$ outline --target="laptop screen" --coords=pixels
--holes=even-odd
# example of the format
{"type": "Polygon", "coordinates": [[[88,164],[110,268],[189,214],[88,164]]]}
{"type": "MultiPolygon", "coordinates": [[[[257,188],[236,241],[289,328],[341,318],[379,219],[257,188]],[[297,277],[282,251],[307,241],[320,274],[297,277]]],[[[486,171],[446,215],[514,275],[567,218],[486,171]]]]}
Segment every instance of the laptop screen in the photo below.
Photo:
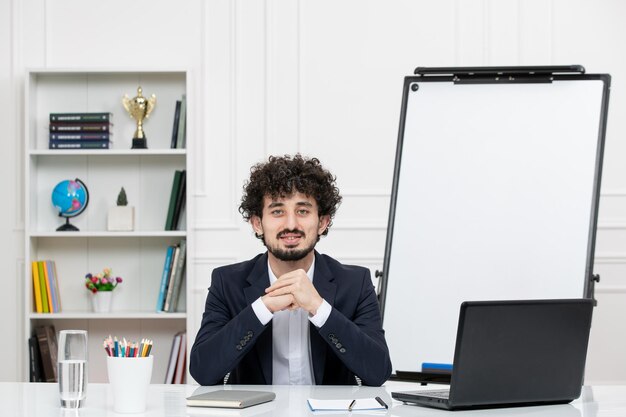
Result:
{"type": "Polygon", "coordinates": [[[571,401],[580,395],[583,378],[593,305],[590,299],[464,302],[461,306],[449,400],[455,405],[466,405],[533,402],[571,401]]]}

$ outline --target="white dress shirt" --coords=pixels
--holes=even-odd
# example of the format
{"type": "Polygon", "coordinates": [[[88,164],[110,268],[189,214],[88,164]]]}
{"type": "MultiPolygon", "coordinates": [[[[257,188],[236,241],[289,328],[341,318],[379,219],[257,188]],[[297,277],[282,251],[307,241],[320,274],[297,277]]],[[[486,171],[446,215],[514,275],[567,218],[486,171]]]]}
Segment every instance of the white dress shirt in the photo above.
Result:
{"type": "MultiPolygon", "coordinates": [[[[272,320],[273,370],[272,383],[276,385],[314,385],[309,333],[309,321],[319,328],[323,326],[331,313],[331,307],[324,299],[315,316],[309,316],[307,311],[300,309],[291,311],[287,310],[271,313],[260,297],[251,306],[263,326],[272,320]]],[[[268,262],[269,285],[273,284],[277,279],[270,266],[268,262]]],[[[308,279],[313,280],[315,260],[307,272],[308,279]]]]}

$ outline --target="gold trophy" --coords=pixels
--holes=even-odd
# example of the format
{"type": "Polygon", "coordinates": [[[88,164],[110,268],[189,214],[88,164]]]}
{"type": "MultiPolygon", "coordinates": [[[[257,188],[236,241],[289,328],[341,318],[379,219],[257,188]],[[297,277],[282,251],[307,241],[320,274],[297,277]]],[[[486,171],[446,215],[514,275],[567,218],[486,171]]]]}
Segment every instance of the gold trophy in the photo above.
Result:
{"type": "Polygon", "coordinates": [[[149,99],[142,95],[142,89],[140,85],[137,90],[137,97],[129,98],[127,94],[123,97],[122,102],[130,117],[136,120],[137,124],[137,128],[132,139],[132,149],[147,149],[147,142],[145,134],[143,130],[143,123],[144,119],[148,118],[150,114],[153,110],[156,104],[156,97],[154,93],[149,99]]]}

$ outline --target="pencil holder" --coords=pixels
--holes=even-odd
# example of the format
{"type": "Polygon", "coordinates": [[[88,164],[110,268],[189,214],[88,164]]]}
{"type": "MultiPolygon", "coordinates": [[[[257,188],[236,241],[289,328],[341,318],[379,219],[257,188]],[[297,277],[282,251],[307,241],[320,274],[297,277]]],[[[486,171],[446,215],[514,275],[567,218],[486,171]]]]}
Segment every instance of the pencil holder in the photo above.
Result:
{"type": "Polygon", "coordinates": [[[151,378],[153,363],[153,356],[141,357],[115,357],[107,356],[107,367],[109,380],[113,395],[114,412],[119,413],[141,413],[145,411],[146,407],[147,393],[151,378]]]}

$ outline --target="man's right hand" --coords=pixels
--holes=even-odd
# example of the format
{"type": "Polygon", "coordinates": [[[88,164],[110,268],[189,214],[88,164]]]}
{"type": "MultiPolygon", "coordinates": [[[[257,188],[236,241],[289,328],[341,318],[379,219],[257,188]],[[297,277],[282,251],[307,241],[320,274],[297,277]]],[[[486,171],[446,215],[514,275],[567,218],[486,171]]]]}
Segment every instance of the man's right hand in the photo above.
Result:
{"type": "Polygon", "coordinates": [[[290,294],[284,294],[286,295],[272,296],[266,295],[261,298],[266,307],[273,313],[287,309],[294,305],[295,301],[294,297],[290,294]]]}

